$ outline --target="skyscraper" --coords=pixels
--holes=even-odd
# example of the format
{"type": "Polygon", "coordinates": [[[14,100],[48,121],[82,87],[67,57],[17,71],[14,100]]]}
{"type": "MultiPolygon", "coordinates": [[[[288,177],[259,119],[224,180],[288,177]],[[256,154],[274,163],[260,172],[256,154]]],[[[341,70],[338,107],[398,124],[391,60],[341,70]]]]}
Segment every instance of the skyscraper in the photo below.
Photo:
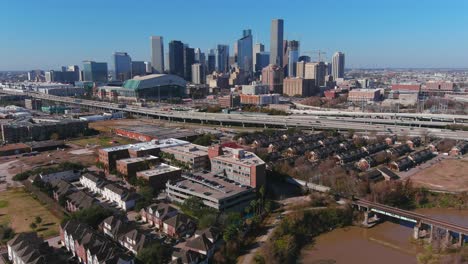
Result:
{"type": "Polygon", "coordinates": [[[107,82],[108,80],[108,70],[107,63],[103,62],[85,61],[83,61],[83,81],[96,82],[107,82]]]}
{"type": "Polygon", "coordinates": [[[277,65],[281,67],[283,66],[283,57],[282,59],[283,53],[283,23],[284,23],[282,19],[273,19],[271,24],[271,28],[270,55],[270,64],[277,65]]]}
{"type": "Polygon", "coordinates": [[[132,77],[137,76],[141,76],[146,75],[146,65],[144,61],[132,61],[132,77]]]}
{"type": "Polygon", "coordinates": [[[288,76],[292,77],[296,77],[296,72],[297,68],[296,66],[299,56],[299,41],[293,40],[291,41],[289,41],[288,47],[289,51],[288,66],[288,76]]]}
{"type": "Polygon", "coordinates": [[[170,74],[174,74],[184,78],[184,46],[182,42],[180,41],[174,40],[169,43],[169,70],[170,74]]]}
{"type": "Polygon", "coordinates": [[[131,78],[132,74],[132,61],[130,56],[125,52],[114,52],[113,57],[114,74],[114,78],[115,80],[124,81],[131,78]]]}
{"type": "Polygon", "coordinates": [[[340,52],[336,52],[333,56],[332,61],[332,75],[334,80],[336,80],[338,78],[342,78],[344,77],[345,61],[345,57],[344,53],[340,52]]]}
{"type": "Polygon", "coordinates": [[[192,79],[192,64],[194,64],[195,60],[195,52],[193,48],[191,48],[187,45],[185,45],[184,48],[184,55],[183,53],[184,59],[184,79],[188,81],[191,81],[192,79]]]}
{"type": "Polygon", "coordinates": [[[151,63],[154,71],[158,73],[163,73],[164,71],[164,56],[163,37],[161,36],[152,36],[150,37],[151,45],[151,63]]]}
{"type": "Polygon", "coordinates": [[[288,40],[283,40],[282,53],[283,58],[282,59],[283,62],[282,67],[286,69],[289,61],[288,62],[289,54],[289,44],[288,40]]]}
{"type": "Polygon", "coordinates": [[[212,74],[216,69],[216,58],[215,51],[212,49],[210,49],[207,58],[207,68],[208,74],[212,74]]]}
{"type": "Polygon", "coordinates": [[[216,65],[215,67],[218,72],[224,73],[228,72],[229,66],[229,45],[220,45],[222,44],[218,45],[215,51],[216,61],[216,65]]]}
{"type": "Polygon", "coordinates": [[[196,64],[192,64],[191,69],[192,69],[191,74],[192,72],[192,82],[195,84],[203,84],[205,81],[205,76],[204,67],[203,65],[199,63],[194,63],[196,64]]]}
{"type": "Polygon", "coordinates": [[[205,65],[205,53],[202,52],[200,48],[196,48],[195,51],[195,62],[197,63],[201,63],[199,64],[205,65]]]}
{"type": "Polygon", "coordinates": [[[153,72],[153,68],[152,67],[151,62],[147,61],[143,62],[145,63],[146,72],[147,74],[151,74],[153,72]]]}
{"type": "Polygon", "coordinates": [[[238,53],[237,58],[237,63],[240,69],[243,70],[246,75],[246,76],[250,76],[252,74],[253,70],[253,41],[251,31],[252,30],[248,29],[243,31],[243,36],[237,42],[238,53]]]}
{"type": "MultiPolygon", "coordinates": [[[[264,45],[261,43],[256,43],[253,48],[253,68],[256,72],[257,70],[257,66],[256,68],[257,60],[257,54],[261,52],[264,52],[264,45]]],[[[269,58],[268,59],[269,61],[269,58]]]]}
{"type": "Polygon", "coordinates": [[[324,63],[325,62],[314,62],[312,63],[307,63],[305,64],[305,68],[304,79],[315,79],[315,82],[317,86],[323,86],[325,83],[326,67],[324,63]]]}
{"type": "Polygon", "coordinates": [[[296,63],[296,72],[295,77],[302,78],[306,77],[305,76],[305,67],[306,61],[299,61],[297,62],[296,63]]]}
{"type": "Polygon", "coordinates": [[[255,70],[257,73],[261,73],[262,69],[268,66],[269,65],[270,53],[268,52],[260,52],[256,54],[256,61],[255,70]]]}

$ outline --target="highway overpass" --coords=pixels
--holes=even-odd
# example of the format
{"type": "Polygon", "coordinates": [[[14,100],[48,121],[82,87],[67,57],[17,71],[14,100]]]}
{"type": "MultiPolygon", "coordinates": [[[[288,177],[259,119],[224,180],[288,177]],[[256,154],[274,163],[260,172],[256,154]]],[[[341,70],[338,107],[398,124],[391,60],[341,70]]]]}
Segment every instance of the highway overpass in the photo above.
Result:
{"type": "MultiPolygon", "coordinates": [[[[295,114],[288,116],[274,116],[252,113],[231,114],[217,113],[204,113],[192,111],[167,111],[156,108],[151,108],[128,105],[124,108],[119,107],[119,104],[114,103],[80,99],[69,97],[56,96],[32,92],[24,92],[28,95],[32,97],[50,101],[108,111],[123,111],[135,115],[151,118],[166,119],[170,121],[207,123],[225,126],[233,125],[244,126],[286,127],[303,127],[322,130],[328,130],[332,129],[341,130],[349,130],[371,132],[380,132],[400,134],[415,136],[432,136],[444,138],[449,138],[462,140],[468,138],[468,131],[453,131],[441,128],[450,123],[448,122],[437,122],[396,120],[376,119],[368,118],[322,117],[314,115],[299,115],[295,114]]],[[[10,94],[14,92],[0,90],[1,92],[10,94]]]]}

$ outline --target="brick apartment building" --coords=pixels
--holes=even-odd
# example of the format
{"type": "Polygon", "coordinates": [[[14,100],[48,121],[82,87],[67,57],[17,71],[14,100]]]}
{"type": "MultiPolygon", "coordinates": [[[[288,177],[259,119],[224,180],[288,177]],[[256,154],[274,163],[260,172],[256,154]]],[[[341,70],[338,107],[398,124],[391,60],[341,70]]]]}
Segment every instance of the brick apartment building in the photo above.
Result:
{"type": "Polygon", "coordinates": [[[240,149],[224,148],[218,145],[209,148],[208,152],[211,162],[211,170],[215,173],[221,173],[229,179],[248,186],[255,188],[259,187],[265,183],[266,172],[265,171],[265,162],[253,153],[251,152],[240,149]]]}

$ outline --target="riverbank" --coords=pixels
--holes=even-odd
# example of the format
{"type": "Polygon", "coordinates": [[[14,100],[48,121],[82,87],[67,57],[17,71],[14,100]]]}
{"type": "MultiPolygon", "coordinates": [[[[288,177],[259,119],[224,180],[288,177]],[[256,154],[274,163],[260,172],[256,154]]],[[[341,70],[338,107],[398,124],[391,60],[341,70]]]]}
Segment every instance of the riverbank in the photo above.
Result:
{"type": "MultiPolygon", "coordinates": [[[[376,263],[384,264],[401,263],[418,263],[417,254],[422,254],[426,251],[423,245],[411,241],[412,228],[410,224],[402,222],[400,223],[387,221],[369,229],[353,226],[337,229],[319,236],[301,250],[299,261],[304,264],[343,263],[345,264],[350,263],[371,264],[376,263]]],[[[430,209],[417,209],[416,212],[444,220],[459,224],[464,224],[468,223],[468,210],[446,209],[432,208],[430,209]]]]}

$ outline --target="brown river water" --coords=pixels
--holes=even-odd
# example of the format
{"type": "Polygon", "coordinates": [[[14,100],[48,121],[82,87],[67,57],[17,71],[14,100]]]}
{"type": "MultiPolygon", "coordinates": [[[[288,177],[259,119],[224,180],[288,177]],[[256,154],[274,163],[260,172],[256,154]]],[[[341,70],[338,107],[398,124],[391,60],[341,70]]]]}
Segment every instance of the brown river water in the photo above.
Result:
{"type": "MultiPolygon", "coordinates": [[[[412,226],[387,221],[381,223],[374,227],[369,229],[354,226],[335,230],[318,236],[313,243],[304,247],[301,253],[300,262],[304,264],[372,264],[417,263],[416,255],[424,249],[420,246],[410,242],[413,231],[412,226]]],[[[458,224],[468,226],[468,210],[440,209],[418,209],[416,212],[458,224]]]]}

